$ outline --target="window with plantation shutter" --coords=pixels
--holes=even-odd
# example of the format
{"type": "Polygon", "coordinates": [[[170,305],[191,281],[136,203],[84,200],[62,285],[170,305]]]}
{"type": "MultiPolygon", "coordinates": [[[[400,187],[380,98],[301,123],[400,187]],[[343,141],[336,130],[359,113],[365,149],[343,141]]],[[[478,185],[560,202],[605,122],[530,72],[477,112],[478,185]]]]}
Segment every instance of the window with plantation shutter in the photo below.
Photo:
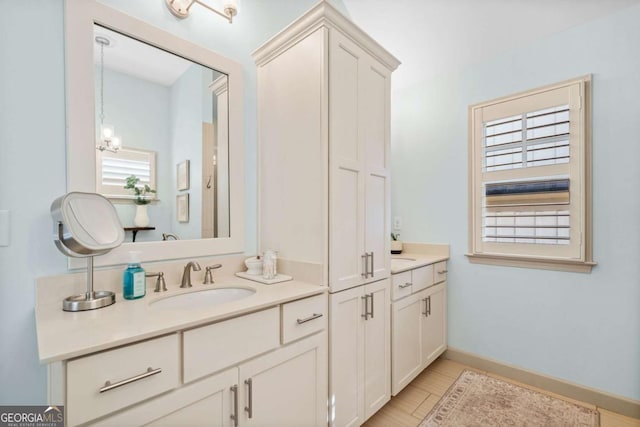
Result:
{"type": "Polygon", "coordinates": [[[138,149],[122,148],[115,153],[107,151],[96,151],[96,192],[103,195],[108,198],[117,199],[134,199],[132,191],[124,189],[127,177],[134,175],[140,179],[139,185],[148,185],[153,189],[157,189],[156,182],[156,155],[155,151],[151,151],[138,149]]]}
{"type": "Polygon", "coordinates": [[[469,259],[474,262],[578,271],[590,271],[592,265],[590,231],[590,165],[588,145],[588,102],[589,77],[587,77],[472,106],[469,111],[470,127],[470,246],[469,259]]]}

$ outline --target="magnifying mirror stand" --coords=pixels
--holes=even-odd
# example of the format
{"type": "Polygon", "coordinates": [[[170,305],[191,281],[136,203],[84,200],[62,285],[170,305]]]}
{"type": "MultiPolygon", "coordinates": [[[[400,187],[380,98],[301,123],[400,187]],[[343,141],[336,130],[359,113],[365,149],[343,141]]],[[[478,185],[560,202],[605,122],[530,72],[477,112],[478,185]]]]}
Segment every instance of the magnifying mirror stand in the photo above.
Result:
{"type": "Polygon", "coordinates": [[[94,263],[94,256],[87,257],[87,287],[85,295],[76,295],[68,297],[63,300],[63,310],[73,312],[91,310],[108,306],[115,303],[115,294],[110,291],[94,291],[93,281],[94,263]]]}

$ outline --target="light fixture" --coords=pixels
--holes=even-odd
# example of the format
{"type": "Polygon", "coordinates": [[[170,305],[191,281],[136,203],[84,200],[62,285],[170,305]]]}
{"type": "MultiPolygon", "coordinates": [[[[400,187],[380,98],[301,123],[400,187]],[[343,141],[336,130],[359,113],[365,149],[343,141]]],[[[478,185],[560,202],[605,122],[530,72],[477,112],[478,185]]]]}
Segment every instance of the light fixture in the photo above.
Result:
{"type": "Polygon", "coordinates": [[[225,0],[223,6],[223,12],[218,10],[199,0],[165,0],[168,7],[172,14],[179,18],[183,19],[189,16],[190,10],[194,3],[197,3],[209,10],[226,19],[232,24],[233,16],[237,15],[237,0],[225,0]]]}
{"type": "Polygon", "coordinates": [[[115,130],[113,125],[104,123],[105,114],[104,113],[104,48],[110,45],[111,43],[109,39],[103,36],[95,36],[95,42],[100,45],[101,60],[100,65],[100,138],[99,142],[96,146],[96,149],[100,151],[105,151],[116,152],[121,148],[122,144],[121,139],[115,135],[115,130]]]}

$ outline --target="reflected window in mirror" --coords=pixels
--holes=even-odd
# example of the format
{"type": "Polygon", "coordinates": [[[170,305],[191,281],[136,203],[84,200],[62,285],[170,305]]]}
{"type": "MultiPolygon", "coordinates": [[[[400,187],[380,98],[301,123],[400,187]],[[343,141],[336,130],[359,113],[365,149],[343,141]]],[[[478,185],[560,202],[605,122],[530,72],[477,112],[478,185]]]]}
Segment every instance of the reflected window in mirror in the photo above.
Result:
{"type": "MultiPolygon", "coordinates": [[[[139,186],[147,185],[153,189],[157,189],[156,176],[156,152],[154,151],[129,148],[120,148],[117,152],[105,151],[96,150],[96,192],[110,199],[124,199],[133,200],[135,197],[131,190],[126,189],[127,182],[127,178],[133,175],[139,179],[139,186]]],[[[152,201],[157,199],[157,194],[154,194],[152,201]]]]}

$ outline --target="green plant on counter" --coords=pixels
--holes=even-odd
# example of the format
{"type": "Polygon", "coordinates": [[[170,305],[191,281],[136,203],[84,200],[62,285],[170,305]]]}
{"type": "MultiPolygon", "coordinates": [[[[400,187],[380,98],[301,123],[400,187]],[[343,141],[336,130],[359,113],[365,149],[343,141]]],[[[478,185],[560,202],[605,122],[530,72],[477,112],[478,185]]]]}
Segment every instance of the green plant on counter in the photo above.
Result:
{"type": "Polygon", "coordinates": [[[400,235],[398,234],[400,233],[391,233],[391,238],[393,241],[397,241],[398,240],[400,235]]]}
{"type": "Polygon", "coordinates": [[[141,179],[135,176],[136,175],[132,175],[126,178],[126,184],[123,189],[133,190],[134,194],[134,203],[137,205],[145,205],[150,203],[153,198],[152,194],[156,193],[156,190],[152,189],[146,184],[143,186],[138,184],[141,179]]]}

